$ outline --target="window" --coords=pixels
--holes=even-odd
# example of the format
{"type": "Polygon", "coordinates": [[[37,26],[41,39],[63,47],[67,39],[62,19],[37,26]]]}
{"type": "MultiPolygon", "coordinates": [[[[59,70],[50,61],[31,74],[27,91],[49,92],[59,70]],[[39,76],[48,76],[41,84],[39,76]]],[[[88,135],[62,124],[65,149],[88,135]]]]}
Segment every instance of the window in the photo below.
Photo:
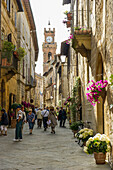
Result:
{"type": "Polygon", "coordinates": [[[48,54],[48,60],[51,60],[52,58],[52,53],[50,51],[48,54]]]}
{"type": "Polygon", "coordinates": [[[10,0],[7,0],[7,11],[11,12],[10,11],[10,0]]]}
{"type": "Polygon", "coordinates": [[[12,33],[8,34],[7,38],[9,43],[10,41],[11,43],[11,34],[12,33]]]}
{"type": "Polygon", "coordinates": [[[17,25],[17,15],[15,11],[15,28],[17,25]]]}

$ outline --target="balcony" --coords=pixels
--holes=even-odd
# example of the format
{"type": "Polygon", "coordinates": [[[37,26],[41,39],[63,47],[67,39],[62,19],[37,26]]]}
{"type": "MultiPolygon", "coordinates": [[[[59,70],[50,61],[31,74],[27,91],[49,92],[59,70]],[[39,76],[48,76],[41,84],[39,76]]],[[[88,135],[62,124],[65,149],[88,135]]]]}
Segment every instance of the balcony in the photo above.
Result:
{"type": "Polygon", "coordinates": [[[79,30],[75,30],[74,34],[74,38],[72,42],[72,47],[84,57],[88,57],[86,58],[90,59],[91,51],[91,36],[92,34],[91,29],[84,29],[86,30],[79,29],[81,30],[77,29],[79,30]]]}
{"type": "Polygon", "coordinates": [[[36,79],[33,79],[32,75],[30,80],[28,80],[28,81],[25,85],[25,89],[26,91],[30,91],[32,89],[30,88],[35,88],[36,86],[36,82],[37,84],[36,79]]]}
{"type": "Polygon", "coordinates": [[[25,91],[30,91],[31,87],[31,84],[29,82],[25,84],[25,91]]]}
{"type": "Polygon", "coordinates": [[[31,88],[35,88],[36,86],[36,79],[33,79],[32,75],[31,78],[31,88]]]}
{"type": "Polygon", "coordinates": [[[6,76],[7,77],[7,81],[13,77],[14,75],[18,73],[18,60],[19,62],[18,56],[13,54],[10,58],[8,55],[8,58],[6,54],[5,56],[5,53],[2,52],[1,63],[2,75],[6,76]]]}

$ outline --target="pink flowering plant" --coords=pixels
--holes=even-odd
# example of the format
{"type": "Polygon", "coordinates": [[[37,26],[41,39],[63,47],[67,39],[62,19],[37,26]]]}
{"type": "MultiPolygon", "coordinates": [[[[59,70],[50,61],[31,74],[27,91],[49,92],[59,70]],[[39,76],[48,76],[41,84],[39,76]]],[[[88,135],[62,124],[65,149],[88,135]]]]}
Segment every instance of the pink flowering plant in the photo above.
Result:
{"type": "Polygon", "coordinates": [[[103,91],[108,84],[108,81],[106,80],[102,80],[95,82],[92,80],[88,83],[90,84],[87,88],[88,93],[86,93],[87,97],[87,100],[92,103],[90,104],[94,106],[96,105],[96,102],[101,103],[99,101],[99,97],[101,93],[101,91],[103,91]]]}
{"type": "Polygon", "coordinates": [[[73,35],[71,33],[70,36],[69,36],[67,41],[66,39],[66,44],[70,44],[71,40],[73,39],[73,35]]]}

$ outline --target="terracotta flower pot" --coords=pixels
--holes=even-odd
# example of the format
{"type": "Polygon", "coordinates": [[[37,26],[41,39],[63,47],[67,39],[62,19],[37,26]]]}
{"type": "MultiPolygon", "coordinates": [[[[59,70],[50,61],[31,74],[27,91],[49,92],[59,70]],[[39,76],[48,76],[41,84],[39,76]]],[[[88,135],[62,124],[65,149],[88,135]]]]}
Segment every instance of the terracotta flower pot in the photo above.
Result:
{"type": "Polygon", "coordinates": [[[72,13],[68,13],[67,15],[67,19],[70,20],[72,20],[72,13]]]}
{"type": "Polygon", "coordinates": [[[71,27],[71,22],[69,21],[67,21],[67,28],[71,27]]]}
{"type": "Polygon", "coordinates": [[[107,153],[104,154],[103,152],[99,152],[99,153],[94,152],[94,157],[97,165],[98,164],[105,164],[106,154],[107,153]]]}

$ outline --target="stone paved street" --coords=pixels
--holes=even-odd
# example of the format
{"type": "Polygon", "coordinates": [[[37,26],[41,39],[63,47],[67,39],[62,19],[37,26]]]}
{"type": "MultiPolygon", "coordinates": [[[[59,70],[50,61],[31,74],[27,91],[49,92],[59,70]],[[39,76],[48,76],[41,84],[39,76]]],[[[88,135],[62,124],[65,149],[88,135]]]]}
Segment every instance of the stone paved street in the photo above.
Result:
{"type": "Polygon", "coordinates": [[[29,135],[28,127],[26,124],[23,131],[23,141],[21,142],[15,142],[15,144],[12,140],[14,137],[14,129],[8,129],[8,136],[6,137],[4,136],[0,136],[0,170],[53,170],[108,170],[110,169],[109,165],[96,165],[94,160],[93,155],[88,155],[84,153],[82,148],[80,148],[73,137],[73,135],[69,128],[59,128],[57,127],[55,135],[50,134],[50,129],[47,130],[47,132],[44,132],[43,129],[37,129],[36,124],[33,133],[33,135],[29,135]]]}

